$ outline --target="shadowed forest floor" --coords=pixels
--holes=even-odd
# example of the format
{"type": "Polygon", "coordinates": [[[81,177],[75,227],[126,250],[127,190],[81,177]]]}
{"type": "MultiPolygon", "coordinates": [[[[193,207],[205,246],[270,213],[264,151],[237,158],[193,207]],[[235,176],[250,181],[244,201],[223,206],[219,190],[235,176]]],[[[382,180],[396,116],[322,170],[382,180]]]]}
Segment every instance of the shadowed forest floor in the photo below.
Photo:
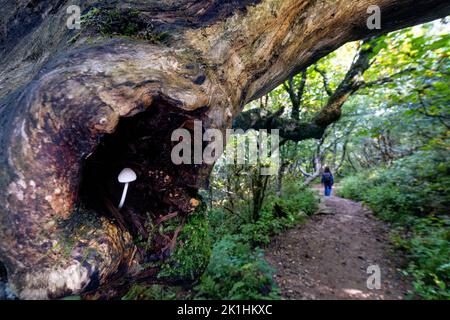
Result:
{"type": "MultiPolygon", "coordinates": [[[[358,203],[335,196],[326,198],[322,197],[319,210],[306,224],[298,226],[274,238],[266,250],[266,260],[277,270],[274,277],[281,290],[282,299],[403,299],[410,288],[398,270],[404,262],[399,252],[394,250],[389,243],[388,232],[388,226],[383,222],[376,219],[370,211],[358,203]],[[369,275],[366,268],[371,265],[379,265],[381,272],[381,289],[368,289],[366,282],[369,275]]],[[[314,188],[323,192],[319,185],[314,188]]]]}

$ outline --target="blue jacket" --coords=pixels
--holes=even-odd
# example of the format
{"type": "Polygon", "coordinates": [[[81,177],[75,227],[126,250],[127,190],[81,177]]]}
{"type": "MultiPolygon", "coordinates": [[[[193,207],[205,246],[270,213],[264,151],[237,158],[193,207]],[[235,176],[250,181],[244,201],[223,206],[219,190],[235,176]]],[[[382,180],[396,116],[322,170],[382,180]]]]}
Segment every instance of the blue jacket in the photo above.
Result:
{"type": "MultiPolygon", "coordinates": [[[[330,179],[328,183],[326,183],[327,186],[332,186],[334,183],[334,179],[332,174],[330,173],[329,173],[330,175],[330,179]]],[[[325,175],[327,173],[323,173],[322,175],[321,182],[323,184],[325,184],[325,175]]]]}

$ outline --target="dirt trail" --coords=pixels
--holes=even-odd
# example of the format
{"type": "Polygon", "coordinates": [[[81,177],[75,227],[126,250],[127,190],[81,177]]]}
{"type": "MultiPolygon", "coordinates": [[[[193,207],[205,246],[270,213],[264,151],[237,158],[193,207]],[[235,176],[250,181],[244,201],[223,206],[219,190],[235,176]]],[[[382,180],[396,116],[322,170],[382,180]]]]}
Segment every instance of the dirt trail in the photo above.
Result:
{"type": "Polygon", "coordinates": [[[410,288],[398,271],[404,260],[389,244],[388,235],[388,229],[385,223],[374,218],[371,212],[358,203],[334,196],[322,197],[319,211],[306,223],[275,237],[266,250],[266,260],[277,269],[275,280],[281,288],[281,292],[284,299],[402,299],[410,288]],[[381,289],[368,289],[366,283],[369,276],[366,269],[371,265],[378,265],[381,272],[381,289]]]}

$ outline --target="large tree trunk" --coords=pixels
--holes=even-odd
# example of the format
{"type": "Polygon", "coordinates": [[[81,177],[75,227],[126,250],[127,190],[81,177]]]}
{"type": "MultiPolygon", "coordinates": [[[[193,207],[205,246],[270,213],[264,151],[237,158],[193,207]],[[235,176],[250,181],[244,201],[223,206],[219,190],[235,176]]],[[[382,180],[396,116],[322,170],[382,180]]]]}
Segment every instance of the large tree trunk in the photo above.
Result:
{"type": "MultiPolygon", "coordinates": [[[[99,6],[102,18],[114,9],[129,19],[136,19],[136,26],[146,32],[129,35],[128,39],[96,38],[95,23],[80,32],[68,32],[65,26],[67,7],[75,1],[0,1],[4,9],[1,53],[0,154],[0,260],[7,267],[10,288],[21,298],[55,298],[87,291],[112,281],[119,275],[131,278],[151,277],[155,273],[138,268],[150,254],[137,251],[132,237],[142,228],[140,219],[148,213],[156,224],[164,223],[164,216],[187,216],[198,204],[196,192],[207,180],[211,165],[174,165],[170,159],[172,131],[177,128],[193,129],[193,120],[202,120],[204,128],[227,129],[246,103],[265,94],[287,78],[348,41],[426,21],[448,14],[450,5],[444,0],[377,0],[382,12],[382,30],[370,30],[366,27],[367,9],[373,0],[338,0],[330,1],[296,0],[236,0],[225,3],[217,0],[143,1],[131,0],[122,5],[109,1],[99,6]],[[133,166],[139,177],[126,210],[117,213],[114,208],[122,190],[113,180],[124,165],[133,166]],[[115,220],[103,212],[115,214],[115,220]]],[[[168,246],[163,241],[177,234],[162,239],[153,238],[152,254],[162,258],[168,246]]],[[[79,1],[85,13],[94,1],[79,1]]],[[[121,33],[121,27],[107,26],[107,32],[121,33]]]]}

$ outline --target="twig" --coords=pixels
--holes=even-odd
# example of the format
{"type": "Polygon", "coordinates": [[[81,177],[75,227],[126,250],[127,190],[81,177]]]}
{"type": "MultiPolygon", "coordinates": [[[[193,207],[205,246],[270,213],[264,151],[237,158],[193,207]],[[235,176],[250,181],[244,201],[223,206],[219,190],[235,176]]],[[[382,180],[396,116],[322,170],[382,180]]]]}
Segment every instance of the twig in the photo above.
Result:
{"type": "Polygon", "coordinates": [[[164,216],[160,216],[156,221],[156,224],[159,224],[172,218],[178,215],[178,212],[176,211],[171,213],[170,213],[164,216]]]}

